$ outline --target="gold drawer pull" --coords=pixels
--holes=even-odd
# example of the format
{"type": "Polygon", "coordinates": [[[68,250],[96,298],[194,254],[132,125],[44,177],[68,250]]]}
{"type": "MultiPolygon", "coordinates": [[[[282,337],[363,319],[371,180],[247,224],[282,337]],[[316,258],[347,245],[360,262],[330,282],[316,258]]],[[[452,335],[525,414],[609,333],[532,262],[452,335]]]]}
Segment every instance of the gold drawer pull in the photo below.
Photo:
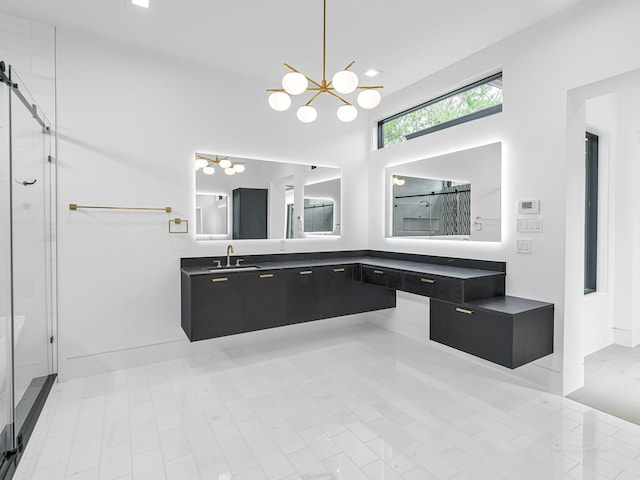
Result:
{"type": "Polygon", "coordinates": [[[379,270],[374,270],[373,273],[375,274],[384,275],[384,272],[379,270]]]}
{"type": "Polygon", "coordinates": [[[421,278],[421,282],[430,284],[434,284],[436,283],[434,279],[421,278]]]}
{"type": "Polygon", "coordinates": [[[214,282],[224,282],[228,280],[228,277],[222,277],[220,278],[212,278],[211,281],[214,282]]]}
{"type": "Polygon", "coordinates": [[[274,274],[260,274],[259,278],[273,278],[274,276],[274,274]]]}
{"type": "Polygon", "coordinates": [[[456,311],[460,313],[468,314],[472,314],[475,313],[471,310],[460,308],[456,308],[456,311]]]}
{"type": "Polygon", "coordinates": [[[300,271],[299,274],[302,275],[308,275],[313,273],[313,271],[309,271],[311,270],[307,271],[300,271]]]}
{"type": "Polygon", "coordinates": [[[334,268],[333,271],[336,272],[343,272],[346,270],[343,268],[334,268]]]}

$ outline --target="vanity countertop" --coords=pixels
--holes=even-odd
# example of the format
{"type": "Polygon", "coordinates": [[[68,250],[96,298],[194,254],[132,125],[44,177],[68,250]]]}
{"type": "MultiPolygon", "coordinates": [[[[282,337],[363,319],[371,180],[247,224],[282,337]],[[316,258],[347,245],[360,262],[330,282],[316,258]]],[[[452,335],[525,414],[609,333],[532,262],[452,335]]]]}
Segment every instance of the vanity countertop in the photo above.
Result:
{"type": "MultiPolygon", "coordinates": [[[[266,270],[300,268],[308,268],[337,265],[359,264],[365,266],[391,269],[411,273],[436,275],[461,279],[469,279],[496,276],[505,276],[504,272],[498,271],[421,262],[369,256],[356,256],[352,257],[321,258],[317,259],[310,258],[302,260],[298,259],[271,261],[253,262],[249,259],[245,260],[246,264],[266,270]]],[[[186,275],[192,276],[216,274],[216,269],[213,264],[206,266],[187,266],[181,268],[186,275]]],[[[219,273],[239,273],[247,270],[243,268],[233,270],[222,267],[219,273]]],[[[242,256],[232,257],[232,263],[242,256]]]]}

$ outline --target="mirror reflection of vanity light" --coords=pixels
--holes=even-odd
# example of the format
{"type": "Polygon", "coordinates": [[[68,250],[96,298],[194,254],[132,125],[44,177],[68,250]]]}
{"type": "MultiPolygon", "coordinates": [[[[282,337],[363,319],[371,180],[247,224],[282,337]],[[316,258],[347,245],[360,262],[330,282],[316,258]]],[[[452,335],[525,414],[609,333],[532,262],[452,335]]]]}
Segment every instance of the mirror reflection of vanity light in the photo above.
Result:
{"type": "Polygon", "coordinates": [[[394,176],[393,179],[393,183],[394,185],[403,186],[405,183],[405,179],[400,177],[394,176]]]}

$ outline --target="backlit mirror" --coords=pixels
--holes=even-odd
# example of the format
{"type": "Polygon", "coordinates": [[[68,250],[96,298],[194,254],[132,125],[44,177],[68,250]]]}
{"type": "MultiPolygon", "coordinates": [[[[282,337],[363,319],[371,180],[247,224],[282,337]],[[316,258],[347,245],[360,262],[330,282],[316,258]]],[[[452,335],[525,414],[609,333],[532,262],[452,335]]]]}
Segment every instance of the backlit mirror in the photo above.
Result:
{"type": "Polygon", "coordinates": [[[303,238],[321,235],[340,235],[340,214],[341,170],[337,168],[261,160],[198,152],[195,157],[196,193],[196,238],[200,240],[221,239],[274,239],[303,238]]]}
{"type": "Polygon", "coordinates": [[[432,238],[483,241],[500,241],[501,235],[501,142],[491,144],[385,168],[385,174],[387,202],[386,209],[386,225],[388,237],[432,238]]]}

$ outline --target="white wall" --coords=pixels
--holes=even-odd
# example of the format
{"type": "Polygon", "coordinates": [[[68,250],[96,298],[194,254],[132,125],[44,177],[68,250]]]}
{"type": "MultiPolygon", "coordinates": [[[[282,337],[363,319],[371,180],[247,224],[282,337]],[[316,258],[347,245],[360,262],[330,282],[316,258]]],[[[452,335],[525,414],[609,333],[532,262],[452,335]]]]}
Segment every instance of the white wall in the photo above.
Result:
{"type": "Polygon", "coordinates": [[[580,387],[583,381],[582,291],[583,279],[583,260],[579,252],[583,241],[584,218],[579,214],[584,202],[584,118],[579,142],[579,130],[567,132],[568,118],[574,115],[567,94],[569,90],[640,67],[637,46],[640,42],[636,19],[640,17],[640,3],[633,0],[616,0],[604,3],[593,0],[586,0],[573,8],[463,60],[385,99],[370,119],[370,146],[374,143],[375,121],[499,70],[503,70],[504,88],[504,105],[502,113],[372,152],[369,173],[369,199],[371,212],[384,212],[384,168],[392,164],[407,162],[498,141],[502,141],[502,242],[496,243],[429,241],[385,238],[383,213],[372,214],[369,223],[369,248],[507,261],[507,294],[553,302],[555,306],[554,354],[516,370],[514,374],[533,381],[553,391],[566,393],[580,387]],[[515,234],[516,204],[519,199],[540,199],[545,232],[531,235],[515,234]],[[532,239],[532,253],[528,255],[514,253],[516,237],[532,239]],[[572,149],[582,147],[582,163],[572,149]]]}
{"type": "Polygon", "coordinates": [[[614,342],[629,347],[634,347],[640,344],[640,274],[640,218],[638,211],[640,196],[638,185],[640,178],[640,86],[634,88],[621,90],[618,94],[617,127],[617,149],[615,197],[616,211],[615,230],[614,325],[614,342]]]}
{"type": "MultiPolygon", "coordinates": [[[[207,348],[207,341],[189,345],[180,327],[180,288],[179,261],[180,257],[224,255],[228,240],[195,242],[195,235],[168,235],[167,219],[177,217],[193,219],[195,207],[194,152],[223,152],[231,156],[341,167],[344,181],[351,186],[344,191],[346,209],[341,238],[285,240],[285,252],[357,249],[366,246],[367,199],[365,182],[359,181],[367,166],[366,116],[347,126],[330,114],[309,125],[299,123],[293,111],[278,113],[268,108],[264,82],[155,55],[60,28],[58,32],[59,202],[59,282],[60,378],[65,379],[88,373],[108,370],[167,358],[207,348]],[[69,211],[69,203],[85,205],[117,205],[147,207],[171,206],[174,212],[69,211]]],[[[252,241],[233,241],[236,256],[280,251],[280,240],[252,241]]]]}

